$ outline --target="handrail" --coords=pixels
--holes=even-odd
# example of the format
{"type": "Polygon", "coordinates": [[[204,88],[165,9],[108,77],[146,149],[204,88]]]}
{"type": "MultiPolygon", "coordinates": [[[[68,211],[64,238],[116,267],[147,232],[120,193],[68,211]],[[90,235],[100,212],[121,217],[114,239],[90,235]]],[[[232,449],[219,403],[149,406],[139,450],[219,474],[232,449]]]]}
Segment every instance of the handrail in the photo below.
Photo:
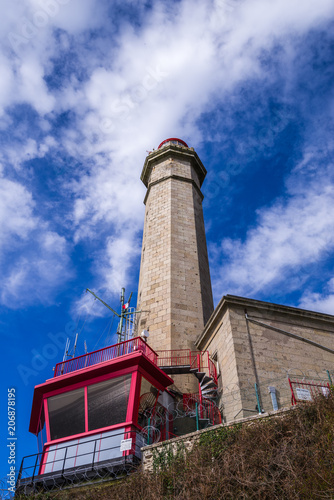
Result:
{"type": "Polygon", "coordinates": [[[155,352],[140,336],[135,338],[116,344],[70,359],[57,363],[54,372],[54,377],[69,373],[125,355],[130,354],[136,351],[141,351],[155,364],[160,367],[171,366],[189,366],[193,369],[198,369],[198,371],[207,370],[210,377],[217,383],[217,372],[214,362],[210,359],[208,351],[192,351],[189,349],[167,350],[155,352]]]}
{"type": "Polygon", "coordinates": [[[196,410],[201,419],[206,418],[210,420],[212,425],[221,424],[221,415],[219,410],[215,403],[205,398],[200,394],[193,393],[183,394],[183,405],[186,411],[192,411],[196,410]]]}
{"type": "MultiPolygon", "coordinates": [[[[50,461],[47,456],[48,454],[54,452],[50,448],[52,444],[46,446],[43,451],[36,454],[26,456],[22,458],[20,469],[20,473],[17,480],[17,486],[20,486],[21,482],[28,478],[33,484],[35,477],[42,475],[41,472],[36,470],[47,463],[49,465],[59,463],[61,467],[54,472],[58,474],[63,474],[66,468],[67,450],[72,445],[66,444],[63,446],[57,448],[57,452],[65,450],[64,456],[50,461]],[[36,456],[35,462],[31,465],[24,466],[24,462],[28,459],[36,456]],[[25,472],[29,474],[28,470],[31,470],[31,474],[22,478],[22,473],[25,472]],[[46,456],[48,458],[44,461],[46,456]]],[[[95,455],[96,443],[110,438],[110,436],[100,436],[84,442],[82,444],[86,445],[94,442],[94,451],[93,455],[92,466],[99,464],[95,460],[95,455]]],[[[71,459],[89,455],[92,455],[92,451],[90,450],[70,457],[71,459]]],[[[138,434],[140,432],[134,428],[126,432],[125,434],[133,436],[138,434]]],[[[107,451],[119,448],[119,442],[117,444],[103,450],[103,451],[107,451]]],[[[136,442],[131,450],[132,452],[139,451],[140,447],[136,442]]],[[[113,437],[124,436],[124,428],[123,430],[118,433],[113,435],[113,437]]],[[[89,461],[86,465],[86,466],[90,465],[89,461]]]]}
{"type": "Polygon", "coordinates": [[[217,371],[214,362],[210,359],[208,351],[192,351],[189,349],[182,349],[178,350],[171,350],[157,351],[158,358],[157,363],[159,367],[164,367],[181,366],[185,365],[190,366],[190,369],[198,369],[198,371],[206,370],[211,378],[217,383],[217,371]]]}
{"type": "Polygon", "coordinates": [[[116,344],[70,359],[57,363],[54,372],[54,377],[69,373],[113,359],[138,351],[143,352],[153,363],[157,365],[157,353],[140,337],[135,337],[135,338],[116,344]]]}

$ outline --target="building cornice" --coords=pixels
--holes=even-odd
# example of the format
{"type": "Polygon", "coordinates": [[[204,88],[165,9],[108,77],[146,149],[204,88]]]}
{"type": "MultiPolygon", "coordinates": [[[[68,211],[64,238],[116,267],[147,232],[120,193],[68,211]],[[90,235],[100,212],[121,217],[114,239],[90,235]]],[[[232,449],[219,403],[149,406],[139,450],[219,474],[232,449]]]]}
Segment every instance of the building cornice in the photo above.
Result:
{"type": "Polygon", "coordinates": [[[156,150],[151,153],[146,157],[141,176],[141,179],[145,186],[148,187],[150,174],[153,167],[159,163],[170,157],[182,160],[186,160],[189,161],[196,172],[201,186],[203,182],[207,172],[205,168],[197,154],[193,148],[188,148],[170,144],[160,149],[156,150]]]}
{"type": "Polygon", "coordinates": [[[203,331],[196,341],[195,343],[196,347],[200,349],[202,344],[207,342],[212,332],[221,319],[228,307],[234,306],[241,307],[245,309],[250,308],[255,308],[263,311],[275,313],[290,314],[288,315],[311,320],[323,321],[331,324],[334,328],[334,316],[328,314],[306,310],[290,306],[281,305],[273,303],[231,295],[227,295],[222,297],[219,303],[210,317],[203,331]]]}

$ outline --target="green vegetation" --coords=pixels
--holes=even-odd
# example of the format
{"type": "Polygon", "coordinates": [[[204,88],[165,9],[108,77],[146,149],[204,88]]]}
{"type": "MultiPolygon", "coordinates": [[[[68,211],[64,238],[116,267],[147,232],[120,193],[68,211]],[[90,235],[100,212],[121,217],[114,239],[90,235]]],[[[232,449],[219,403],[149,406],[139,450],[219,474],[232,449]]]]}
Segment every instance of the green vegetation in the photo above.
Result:
{"type": "Polygon", "coordinates": [[[151,473],[136,472],[126,479],[97,487],[89,487],[59,492],[39,497],[65,500],[82,499],[106,500],[111,499],[142,500],[173,499],[185,500],[250,499],[273,500],[308,499],[334,499],[334,392],[329,398],[322,397],[312,403],[305,403],[280,417],[255,421],[250,424],[220,429],[202,434],[198,443],[191,452],[186,453],[179,446],[174,456],[167,445],[153,456],[155,472],[151,473]]]}

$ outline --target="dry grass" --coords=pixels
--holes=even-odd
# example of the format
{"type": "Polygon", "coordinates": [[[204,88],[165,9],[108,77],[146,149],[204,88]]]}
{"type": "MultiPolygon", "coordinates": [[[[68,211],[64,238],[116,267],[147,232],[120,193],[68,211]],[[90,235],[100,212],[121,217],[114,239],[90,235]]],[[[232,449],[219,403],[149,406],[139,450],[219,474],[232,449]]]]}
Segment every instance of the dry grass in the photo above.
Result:
{"type": "Polygon", "coordinates": [[[62,499],[105,500],[113,499],[139,500],[176,499],[181,500],[254,499],[269,500],[280,499],[334,499],[334,398],[332,392],[332,397],[322,398],[313,403],[304,404],[280,418],[258,421],[250,425],[232,429],[221,428],[217,432],[204,433],[199,444],[189,454],[180,453],[169,465],[152,474],[138,472],[131,475],[128,479],[98,488],[91,488],[53,493],[52,498],[62,499]]]}

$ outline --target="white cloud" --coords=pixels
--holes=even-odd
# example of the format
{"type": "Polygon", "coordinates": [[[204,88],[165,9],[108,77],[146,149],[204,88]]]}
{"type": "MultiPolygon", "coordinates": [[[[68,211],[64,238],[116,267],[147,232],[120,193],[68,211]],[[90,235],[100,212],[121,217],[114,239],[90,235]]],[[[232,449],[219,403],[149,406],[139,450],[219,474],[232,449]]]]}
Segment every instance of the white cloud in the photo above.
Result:
{"type": "MultiPolygon", "coordinates": [[[[134,257],[140,256],[140,247],[139,242],[134,232],[130,230],[124,229],[121,234],[107,238],[106,248],[98,252],[94,259],[95,273],[95,279],[98,284],[98,288],[90,286],[89,288],[101,298],[108,302],[107,297],[114,299],[119,296],[122,287],[127,288],[131,279],[129,275],[133,262],[134,257]]],[[[90,293],[84,293],[80,299],[76,301],[73,307],[73,312],[77,315],[85,315],[86,319],[91,319],[95,317],[102,317],[111,313],[106,308],[97,301],[93,305],[94,299],[90,293]]]]}
{"type": "MultiPolygon", "coordinates": [[[[8,5],[2,0],[4,14],[0,22],[0,33],[4,48],[0,64],[2,79],[0,86],[0,112],[4,125],[14,104],[27,103],[39,115],[40,133],[49,135],[44,141],[29,137],[29,131],[22,132],[22,144],[2,148],[2,161],[18,168],[30,159],[43,156],[59,143],[59,151],[67,153],[83,164],[82,171],[76,169],[75,181],[64,174],[65,191],[73,201],[73,213],[66,215],[74,223],[75,241],[93,239],[104,231],[112,233],[103,250],[113,270],[106,280],[112,288],[127,280],[128,265],[124,264],[122,274],[112,261],[118,262],[121,253],[126,254],[126,263],[132,263],[138,255],[134,243],[142,225],[144,189],[138,180],[146,152],[169,136],[179,136],[197,147],[203,139],[197,121],[203,112],[209,111],[241,81],[254,78],[270,78],[270,73],[260,66],[259,55],[278,43],[282,45],[288,75],[294,55],[293,40],[324,23],[334,15],[333,1],[262,0],[201,2],[196,0],[185,0],[175,3],[154,2],[152,10],[147,12],[136,29],[123,19],[116,39],[98,39],[98,25],[104,21],[107,10],[118,5],[90,0],[46,1],[32,0],[8,5]],[[74,61],[61,81],[62,90],[48,88],[47,77],[54,69],[54,61],[61,55],[63,65],[70,53],[74,61]],[[57,132],[57,142],[52,136],[51,124],[62,111],[71,111],[72,121],[57,132]],[[10,33],[16,34],[20,40],[17,47],[11,43],[10,33]],[[90,29],[97,30],[90,38],[90,29]]],[[[252,283],[261,268],[257,261],[265,259],[266,276],[262,273],[258,286],[267,286],[284,267],[294,265],[303,257],[310,260],[321,254],[324,244],[320,236],[316,248],[311,248],[307,224],[316,232],[318,221],[308,215],[306,223],[302,215],[308,209],[307,201],[301,196],[259,211],[260,227],[249,232],[247,242],[234,242],[235,258],[227,272],[230,284],[242,280],[238,263],[242,260],[252,265],[253,271],[247,271],[248,283],[252,283]],[[304,250],[295,234],[294,210],[301,225],[304,250]],[[264,245],[274,245],[269,257],[263,255],[264,245]]],[[[320,195],[312,201],[314,209],[319,210],[327,220],[322,229],[330,227],[320,195]]],[[[24,202],[32,214],[33,206],[29,204],[24,191],[19,212],[24,222],[24,202]]],[[[141,8],[140,2],[127,2],[127,9],[141,8]]],[[[24,279],[20,269],[13,283],[24,279]]],[[[24,224],[18,218],[18,230],[24,231],[24,224]]],[[[30,224],[38,219],[28,216],[30,224]]],[[[327,201],[332,193],[323,193],[327,201]]],[[[226,252],[229,244],[227,240],[223,247],[226,252]]]]}
{"type": "Polygon", "coordinates": [[[82,177],[80,185],[77,187],[78,191],[82,196],[76,200],[74,215],[77,228],[75,239],[77,240],[83,237],[92,237],[95,233],[96,227],[98,223],[111,223],[116,230],[120,230],[123,227],[137,231],[139,222],[143,219],[144,209],[143,203],[144,191],[139,182],[139,174],[140,170],[137,168],[133,175],[128,175],[128,169],[132,165],[123,164],[123,168],[117,173],[113,160],[112,164],[103,168],[97,166],[95,175],[82,177]]]}
{"type": "Polygon", "coordinates": [[[65,238],[48,228],[48,223],[36,214],[36,204],[30,192],[21,183],[0,177],[0,225],[1,229],[0,242],[0,269],[2,277],[0,288],[0,302],[8,307],[14,308],[38,302],[47,303],[53,300],[58,287],[68,280],[72,275],[68,254],[69,250],[65,238]]]}
{"type": "MultiPolygon", "coordinates": [[[[94,298],[89,292],[85,291],[78,300],[73,303],[72,308],[72,312],[74,316],[78,318],[83,320],[84,322],[93,320],[95,318],[104,317],[110,315],[110,310],[104,306],[101,302],[94,298]]],[[[103,300],[107,303],[108,301],[107,297],[106,297],[93,287],[92,291],[103,300]]]]}
{"type": "Polygon", "coordinates": [[[323,293],[314,293],[308,290],[304,292],[301,298],[299,303],[299,307],[306,309],[312,310],[329,314],[334,315],[334,278],[331,278],[325,285],[323,293]]]}
{"type": "Polygon", "coordinates": [[[285,293],[300,288],[309,274],[301,271],[326,256],[334,250],[334,184],[328,174],[331,170],[331,165],[318,169],[317,174],[310,180],[306,173],[313,168],[314,156],[306,149],[305,156],[287,180],[287,189],[286,198],[276,200],[271,206],[258,209],[256,224],[247,233],[244,240],[224,239],[220,245],[214,244],[210,246],[214,264],[213,281],[216,294],[234,293],[242,295],[251,295],[268,291],[268,287],[283,286],[285,293]],[[301,169],[305,169],[305,176],[298,179],[294,174],[301,169]]]}
{"type": "Polygon", "coordinates": [[[133,257],[140,255],[140,248],[137,240],[134,239],[133,233],[124,231],[121,235],[111,237],[107,239],[107,250],[104,263],[98,270],[105,282],[105,287],[118,294],[121,288],[127,286],[129,278],[128,273],[131,267],[133,257]]]}
{"type": "Polygon", "coordinates": [[[41,304],[49,304],[53,302],[58,290],[74,275],[69,264],[68,246],[64,238],[53,232],[47,230],[43,231],[35,231],[30,234],[30,238],[34,238],[34,246],[24,247],[24,251],[14,261],[9,269],[2,265],[2,274],[3,278],[0,289],[0,300],[3,305],[15,309],[24,306],[41,304]]]}
{"type": "MultiPolygon", "coordinates": [[[[57,146],[55,139],[51,136],[46,136],[42,141],[36,141],[35,139],[29,138],[20,141],[18,138],[13,139],[10,143],[3,146],[0,155],[0,161],[7,166],[8,171],[14,170],[19,171],[24,167],[27,171],[26,162],[30,161],[36,158],[42,158],[49,152],[57,146]]],[[[7,181],[4,178],[4,186],[7,181]]],[[[25,135],[23,131],[22,133],[23,137],[25,135]]],[[[21,189],[24,189],[23,184],[21,189]]]]}
{"type": "Polygon", "coordinates": [[[47,88],[44,78],[45,74],[43,67],[40,62],[33,58],[24,60],[19,69],[19,74],[16,81],[19,83],[19,96],[18,101],[27,102],[39,113],[43,115],[52,111],[55,104],[55,97],[51,95],[47,88]]]}
{"type": "Polygon", "coordinates": [[[1,228],[0,241],[0,248],[7,247],[13,244],[12,237],[17,237],[21,239],[26,239],[31,231],[37,227],[38,223],[38,218],[34,216],[33,212],[35,204],[31,195],[24,186],[18,183],[2,177],[0,180],[0,224],[1,228]]]}

